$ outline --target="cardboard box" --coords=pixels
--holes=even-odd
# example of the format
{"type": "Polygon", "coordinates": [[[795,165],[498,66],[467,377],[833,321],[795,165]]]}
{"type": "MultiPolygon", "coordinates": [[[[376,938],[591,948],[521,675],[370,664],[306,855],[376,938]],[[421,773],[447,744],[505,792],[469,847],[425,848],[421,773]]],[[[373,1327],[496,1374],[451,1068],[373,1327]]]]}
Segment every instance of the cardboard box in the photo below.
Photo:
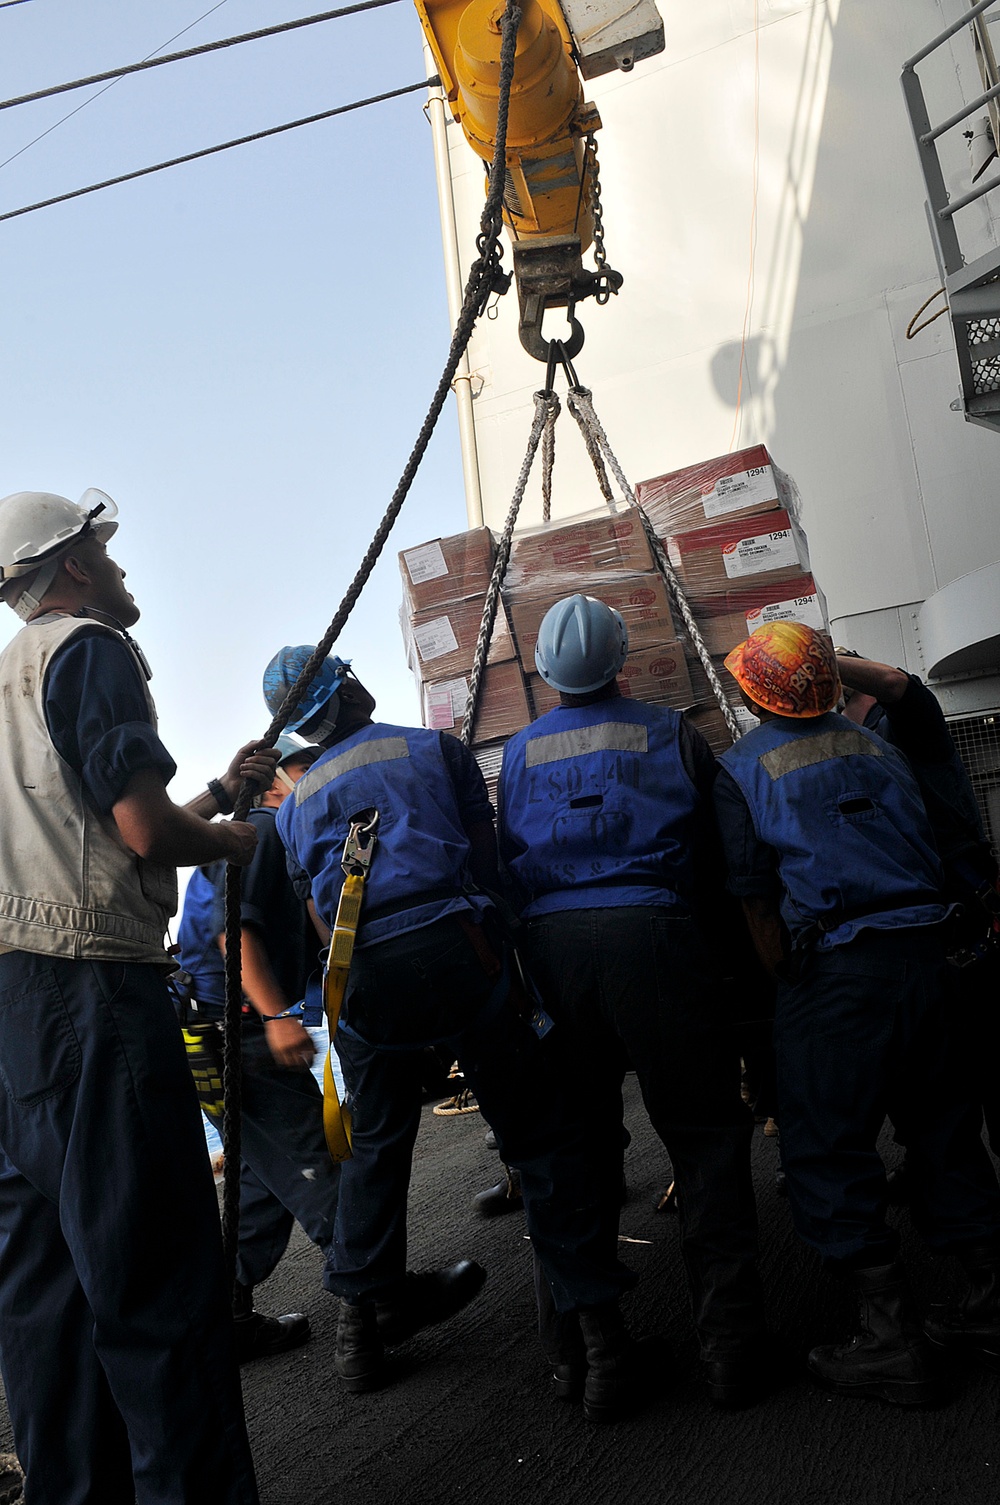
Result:
{"type": "MultiPolygon", "coordinates": [[[[679,709],[690,705],[693,699],[692,687],[682,644],[676,640],[630,652],[627,661],[618,677],[618,685],[623,695],[653,703],[666,704],[679,709]]],[[[545,714],[559,704],[559,694],[536,673],[530,673],[527,678],[535,719],[545,714]]]]}
{"type": "Polygon", "coordinates": [[[407,611],[414,613],[476,595],[485,595],[490,582],[495,556],[495,547],[490,529],[483,527],[449,537],[436,539],[399,553],[398,557],[407,611]]]}
{"type": "Polygon", "coordinates": [[[638,484],[635,495],[659,535],[670,535],[698,529],[732,514],[763,513],[774,510],[796,510],[796,494],[792,480],[775,466],[765,446],[756,446],[695,464],[638,484]]]}
{"type": "MultiPolygon", "coordinates": [[[[429,609],[404,619],[404,634],[409,664],[419,682],[442,682],[470,672],[474,659],[485,599],[485,595],[429,609]]],[[[487,664],[493,664],[515,659],[516,655],[504,606],[499,603],[487,664]]]]}
{"type": "MultiPolygon", "coordinates": [[[[518,663],[511,661],[488,666],[484,673],[473,737],[473,745],[508,737],[526,725],[531,719],[523,675],[518,663]]],[[[447,681],[424,683],[421,693],[424,727],[460,736],[469,692],[468,676],[458,676],[447,681]]]]}
{"type": "MultiPolygon", "coordinates": [[[[722,712],[713,698],[711,702],[699,703],[684,712],[685,719],[703,735],[714,753],[718,756],[734,744],[722,712]]],[[[758,719],[741,703],[734,711],[743,734],[760,724],[758,719]]]]}
{"type": "MultiPolygon", "coordinates": [[[[585,583],[585,593],[604,602],[621,613],[628,628],[631,649],[674,640],[676,635],[665,585],[658,574],[646,573],[628,577],[603,580],[590,580],[585,583]]],[[[534,653],[541,621],[553,603],[572,592],[572,585],[563,580],[547,594],[531,599],[511,598],[508,602],[509,612],[522,664],[529,670],[534,666],[534,653]]]]}
{"type": "Polygon", "coordinates": [[[617,679],[622,693],[636,699],[683,708],[693,701],[692,685],[682,646],[677,640],[635,650],[631,649],[625,664],[617,679]]]}
{"type": "Polygon", "coordinates": [[[785,510],[779,510],[760,516],[740,516],[693,531],[670,536],[666,541],[669,559],[681,577],[693,604],[706,598],[723,596],[737,587],[751,582],[763,585],[774,600],[785,599],[789,593],[773,588],[799,579],[810,572],[807,542],[799,526],[785,510]]]}
{"type": "Polygon", "coordinates": [[[532,719],[537,719],[559,705],[560,701],[559,693],[546,683],[539,674],[533,672],[526,675],[533,715],[532,719]]]}
{"type": "Polygon", "coordinates": [[[587,515],[568,523],[550,524],[515,535],[505,586],[509,598],[548,596],[553,600],[582,588],[592,595],[589,585],[590,580],[644,573],[653,569],[652,556],[637,511],[630,507],[617,515],[604,510],[595,515],[587,515]]]}
{"type": "Polygon", "coordinates": [[[711,655],[724,656],[762,623],[777,620],[799,621],[822,630],[829,630],[825,600],[811,575],[803,575],[779,585],[777,601],[770,575],[763,577],[764,583],[749,583],[718,597],[706,599],[694,606],[695,618],[711,655]]]}

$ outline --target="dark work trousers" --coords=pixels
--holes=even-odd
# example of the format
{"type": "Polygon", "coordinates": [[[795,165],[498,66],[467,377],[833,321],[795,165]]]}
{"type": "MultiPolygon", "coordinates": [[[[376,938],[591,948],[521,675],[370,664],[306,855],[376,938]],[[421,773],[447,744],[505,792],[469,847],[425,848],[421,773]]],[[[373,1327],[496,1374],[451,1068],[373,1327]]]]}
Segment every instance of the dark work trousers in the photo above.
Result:
{"type": "Polygon", "coordinates": [[[330,1158],[323,1131],[323,1098],[317,1082],[309,1070],[296,1071],[279,1065],[272,1058],[263,1030],[245,1030],[243,1040],[240,1224],[236,1278],[250,1287],[268,1278],[284,1254],[295,1220],[325,1254],[332,1241],[341,1169],[330,1158]]]}
{"type": "Polygon", "coordinates": [[[694,921],[649,906],[564,910],[528,922],[525,955],[556,1026],[573,1049],[569,1069],[588,1120],[589,1157],[601,1194],[605,1224],[617,1236],[623,1167],[621,1086],[628,1065],[635,1068],[647,1113],[670,1156],[678,1189],[681,1242],[695,1324],[704,1358],[733,1353],[758,1339],[765,1327],[757,1263],[756,1215],[749,1160],[752,1118],[741,1102],[739,1060],[720,1007],[719,990],[694,921]]]}
{"type": "Polygon", "coordinates": [[[886,1179],[875,1143],[887,1115],[907,1148],[914,1222],[935,1250],[947,1252],[1000,1237],[1000,1190],[980,1135],[982,1117],[968,1073],[964,1082],[939,926],[891,930],[864,929],[851,943],[808,955],[795,982],[780,983],[775,1024],[781,1153],[796,1230],[829,1264],[871,1268],[895,1259],[899,1239],[885,1223],[886,1179]]]}
{"type": "Polygon", "coordinates": [[[0,1359],[18,1455],[26,1471],[25,1505],[97,1505],[101,1501],[158,1505],[256,1505],[258,1498],[245,1426],[221,1246],[219,1214],[194,1087],[162,973],[152,966],[8,953],[0,956],[0,1141],[0,1359]]]}
{"type": "Polygon", "coordinates": [[[962,1027],[959,1066],[963,1078],[982,1103],[990,1147],[994,1155],[1000,1156],[1000,985],[1000,946],[994,944],[981,960],[959,969],[949,964],[948,977],[951,996],[962,1027]]]}
{"type": "Polygon", "coordinates": [[[510,1002],[504,1000],[456,918],[447,917],[421,929],[355,952],[337,1047],[353,1111],[353,1157],[343,1165],[335,1237],[324,1280],[329,1290],[356,1305],[392,1290],[406,1271],[406,1206],[412,1153],[421,1113],[421,1044],[448,1039],[496,1137],[501,1159],[520,1170],[529,1233],[551,1283],[557,1308],[566,1311],[613,1302],[634,1281],[618,1260],[616,1238],[608,1239],[589,1177],[580,1126],[561,1112],[546,1041],[540,1041],[510,1002]]]}

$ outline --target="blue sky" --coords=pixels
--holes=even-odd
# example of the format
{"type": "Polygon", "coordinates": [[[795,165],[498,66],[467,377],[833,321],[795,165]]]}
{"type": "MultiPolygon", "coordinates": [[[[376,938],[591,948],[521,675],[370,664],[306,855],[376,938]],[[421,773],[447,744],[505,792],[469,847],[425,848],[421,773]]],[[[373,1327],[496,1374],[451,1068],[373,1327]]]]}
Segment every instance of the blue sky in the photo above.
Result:
{"type": "MultiPolygon", "coordinates": [[[[136,633],[153,666],[162,735],[180,767],[171,792],[183,801],[223,768],[230,752],[268,723],[259,688],[263,664],[281,644],[315,641],[330,620],[391,494],[436,385],[449,343],[430,135],[422,93],[0,224],[0,493],[44,488],[76,498],[90,485],[109,491],[120,507],[120,528],[112,547],[144,612],[136,633]]],[[[83,91],[0,113],[0,211],[422,78],[421,31],[411,3],[397,5],[127,78],[26,150],[26,145],[98,90],[83,91]]],[[[0,94],[4,98],[146,57],[208,10],[212,0],[32,0],[0,11],[0,94]]],[[[417,698],[400,648],[397,549],[466,527],[457,434],[450,402],[395,533],[339,646],[372,690],[384,720],[417,720],[417,698]]],[[[228,0],[166,49],[171,51],[319,11],[316,0],[228,0]]],[[[17,630],[14,614],[3,611],[0,644],[17,630]]]]}

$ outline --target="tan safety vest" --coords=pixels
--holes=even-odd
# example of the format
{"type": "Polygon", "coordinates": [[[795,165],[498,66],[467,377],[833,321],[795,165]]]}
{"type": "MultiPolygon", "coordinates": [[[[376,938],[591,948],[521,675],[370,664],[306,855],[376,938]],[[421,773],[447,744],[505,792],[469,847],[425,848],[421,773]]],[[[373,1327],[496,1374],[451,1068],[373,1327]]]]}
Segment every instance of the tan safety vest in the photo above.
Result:
{"type": "MultiPolygon", "coordinates": [[[[118,634],[93,620],[52,613],[24,626],[0,657],[0,951],[19,950],[79,959],[130,961],[172,966],[163,946],[167,922],[178,906],[175,868],[141,859],[126,847],[111,816],[98,813],[86,800],[81,777],[57,754],[46,725],[44,709],[45,673],[56,651],[81,629],[118,634]]],[[[156,725],[154,705],[146,690],[151,720],[156,725]]]]}

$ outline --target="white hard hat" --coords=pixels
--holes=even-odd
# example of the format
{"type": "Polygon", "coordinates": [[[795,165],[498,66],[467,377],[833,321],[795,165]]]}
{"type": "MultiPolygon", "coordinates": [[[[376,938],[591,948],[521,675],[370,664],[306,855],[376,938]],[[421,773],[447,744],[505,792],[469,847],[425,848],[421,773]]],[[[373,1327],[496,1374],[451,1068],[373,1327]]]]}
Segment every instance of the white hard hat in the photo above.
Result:
{"type": "Polygon", "coordinates": [[[0,500],[0,595],[10,581],[39,570],[31,593],[24,592],[14,608],[24,620],[35,611],[55,575],[60,556],[87,533],[105,543],[117,529],[117,506],[107,493],[90,487],[76,504],[59,495],[40,492],[17,492],[0,500]]]}

